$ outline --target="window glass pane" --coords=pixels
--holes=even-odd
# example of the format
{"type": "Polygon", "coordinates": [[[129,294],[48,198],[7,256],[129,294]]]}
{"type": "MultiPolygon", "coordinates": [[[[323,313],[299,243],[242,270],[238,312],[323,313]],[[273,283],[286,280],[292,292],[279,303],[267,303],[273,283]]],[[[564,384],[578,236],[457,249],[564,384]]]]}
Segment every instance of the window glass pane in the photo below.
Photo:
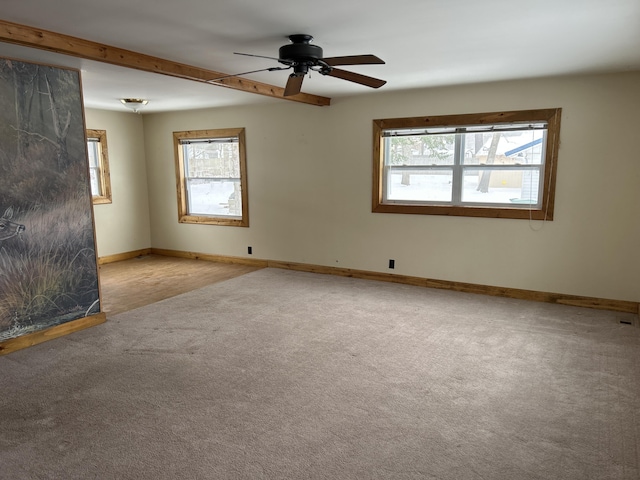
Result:
{"type": "Polygon", "coordinates": [[[240,179],[236,180],[198,179],[187,179],[188,199],[188,207],[190,215],[204,215],[241,217],[242,213],[242,203],[240,179]]]}
{"type": "Polygon", "coordinates": [[[452,165],[454,161],[454,146],[455,134],[447,134],[445,135],[424,135],[389,137],[385,137],[385,161],[387,165],[452,165]]]}
{"type": "Polygon", "coordinates": [[[197,143],[184,145],[185,173],[188,178],[240,178],[239,147],[238,143],[226,142],[217,142],[215,143],[197,143]]]}
{"type": "Polygon", "coordinates": [[[493,205],[525,206],[538,205],[539,181],[539,168],[542,162],[542,153],[544,146],[544,130],[518,130],[512,128],[508,130],[452,134],[404,135],[385,137],[385,162],[387,166],[386,201],[426,202],[447,203],[462,205],[466,203],[493,205]],[[496,165],[496,169],[471,169],[464,166],[460,191],[457,196],[459,200],[454,201],[453,186],[453,170],[445,167],[461,164],[467,166],[480,165],[485,166],[496,165]],[[536,165],[535,170],[504,169],[510,165],[536,165]]]}
{"type": "Polygon", "coordinates": [[[513,207],[522,206],[538,206],[540,172],[539,168],[524,169],[485,168],[481,169],[475,168],[465,168],[463,172],[462,193],[462,201],[470,203],[493,204],[505,204],[513,207]]]}
{"type": "Polygon", "coordinates": [[[96,168],[90,168],[90,180],[91,192],[93,196],[99,196],[103,193],[100,190],[99,174],[99,170],[96,168]]]}
{"type": "Polygon", "coordinates": [[[98,141],[90,140],[87,143],[88,158],[89,164],[90,182],[91,192],[93,196],[101,196],[102,194],[101,190],[99,156],[99,149],[100,145],[98,141]]]}
{"type": "Polygon", "coordinates": [[[239,154],[239,147],[237,142],[216,141],[211,143],[201,142],[183,145],[188,205],[187,206],[189,215],[222,216],[242,218],[242,203],[239,154]]]}
{"type": "Polygon", "coordinates": [[[88,151],[88,155],[89,163],[90,167],[94,167],[94,168],[99,166],[99,142],[94,140],[89,140],[87,143],[88,151]]]}
{"type": "Polygon", "coordinates": [[[417,201],[434,202],[450,202],[452,198],[452,186],[453,174],[451,169],[442,169],[412,170],[406,169],[400,170],[391,168],[387,177],[386,199],[390,201],[406,201],[413,202],[417,201]]]}
{"type": "Polygon", "coordinates": [[[525,164],[534,164],[538,165],[542,163],[542,154],[544,147],[544,138],[545,130],[523,130],[518,131],[467,133],[463,135],[465,148],[464,164],[500,164],[504,165],[525,164]]]}

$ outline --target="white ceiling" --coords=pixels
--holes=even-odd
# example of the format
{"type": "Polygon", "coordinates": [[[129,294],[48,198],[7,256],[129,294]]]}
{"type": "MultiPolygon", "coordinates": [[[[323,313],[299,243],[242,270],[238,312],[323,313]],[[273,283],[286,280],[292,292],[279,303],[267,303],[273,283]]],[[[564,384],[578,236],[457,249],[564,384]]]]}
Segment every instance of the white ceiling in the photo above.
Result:
{"type": "MultiPolygon", "coordinates": [[[[310,33],[327,56],[374,54],[385,60],[386,64],[342,68],[389,81],[381,91],[583,73],[640,71],[640,0],[309,0],[182,0],[178,1],[138,0],[2,0],[1,19],[225,73],[237,73],[279,65],[273,60],[233,55],[238,52],[277,57],[278,48],[287,43],[289,33],[310,33]]],[[[124,110],[118,98],[137,97],[150,100],[144,112],[154,112],[264,102],[283,101],[227,88],[122,68],[0,42],[0,55],[82,69],[84,104],[93,108],[124,110]]],[[[303,92],[332,97],[372,92],[370,88],[314,73],[304,81],[303,92]]],[[[284,87],[289,71],[248,74],[247,78],[284,87]]]]}

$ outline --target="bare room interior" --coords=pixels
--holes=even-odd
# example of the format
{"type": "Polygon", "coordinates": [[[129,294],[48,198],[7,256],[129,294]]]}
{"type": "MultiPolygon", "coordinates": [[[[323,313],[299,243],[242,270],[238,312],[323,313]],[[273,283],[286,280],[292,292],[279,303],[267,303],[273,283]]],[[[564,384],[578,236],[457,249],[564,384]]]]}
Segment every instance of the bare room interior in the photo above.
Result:
{"type": "MultiPolygon", "coordinates": [[[[66,128],[82,130],[87,164],[81,180],[92,245],[69,256],[72,268],[89,250],[97,278],[95,292],[80,302],[63,293],[34,293],[17,308],[11,302],[39,281],[26,252],[42,227],[34,219],[48,208],[38,182],[13,184],[5,178],[33,153],[54,151],[51,139],[32,131],[30,122],[0,125],[0,140],[16,134],[27,147],[19,155],[0,143],[2,229],[13,230],[0,236],[0,421],[0,479],[132,479],[640,479],[640,147],[640,3],[636,0],[505,1],[304,2],[162,2],[5,0],[0,17],[0,80],[8,85],[37,71],[44,80],[29,91],[0,83],[0,104],[7,117],[21,118],[17,107],[53,120],[59,149],[66,128]],[[80,114],[66,119],[57,109],[48,68],[79,79],[80,114]],[[37,303],[56,309],[66,301],[63,323],[39,328],[27,309],[37,303]],[[17,285],[9,276],[29,269],[29,285],[17,285]]],[[[67,166],[54,185],[71,185],[67,166]]],[[[53,252],[58,237],[43,231],[53,252]]]]}

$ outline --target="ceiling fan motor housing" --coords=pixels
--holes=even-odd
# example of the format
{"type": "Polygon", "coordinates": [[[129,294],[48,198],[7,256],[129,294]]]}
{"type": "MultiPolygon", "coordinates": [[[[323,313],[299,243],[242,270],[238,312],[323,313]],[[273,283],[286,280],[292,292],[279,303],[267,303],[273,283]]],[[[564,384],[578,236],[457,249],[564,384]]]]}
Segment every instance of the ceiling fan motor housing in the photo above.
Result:
{"type": "Polygon", "coordinates": [[[309,44],[313,37],[309,35],[299,34],[288,36],[292,43],[279,48],[279,59],[292,61],[292,62],[310,65],[315,65],[317,61],[323,59],[323,50],[320,46],[309,44]]]}

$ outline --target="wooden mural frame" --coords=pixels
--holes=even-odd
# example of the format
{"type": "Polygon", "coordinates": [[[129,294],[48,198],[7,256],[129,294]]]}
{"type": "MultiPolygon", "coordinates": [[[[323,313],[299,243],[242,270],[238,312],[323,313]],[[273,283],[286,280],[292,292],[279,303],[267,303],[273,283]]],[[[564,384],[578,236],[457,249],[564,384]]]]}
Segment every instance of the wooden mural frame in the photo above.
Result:
{"type": "Polygon", "coordinates": [[[0,57],[0,210],[4,211],[0,219],[0,356],[105,322],[106,314],[101,311],[101,297],[92,198],[90,186],[86,131],[80,70],[0,57]]]}

